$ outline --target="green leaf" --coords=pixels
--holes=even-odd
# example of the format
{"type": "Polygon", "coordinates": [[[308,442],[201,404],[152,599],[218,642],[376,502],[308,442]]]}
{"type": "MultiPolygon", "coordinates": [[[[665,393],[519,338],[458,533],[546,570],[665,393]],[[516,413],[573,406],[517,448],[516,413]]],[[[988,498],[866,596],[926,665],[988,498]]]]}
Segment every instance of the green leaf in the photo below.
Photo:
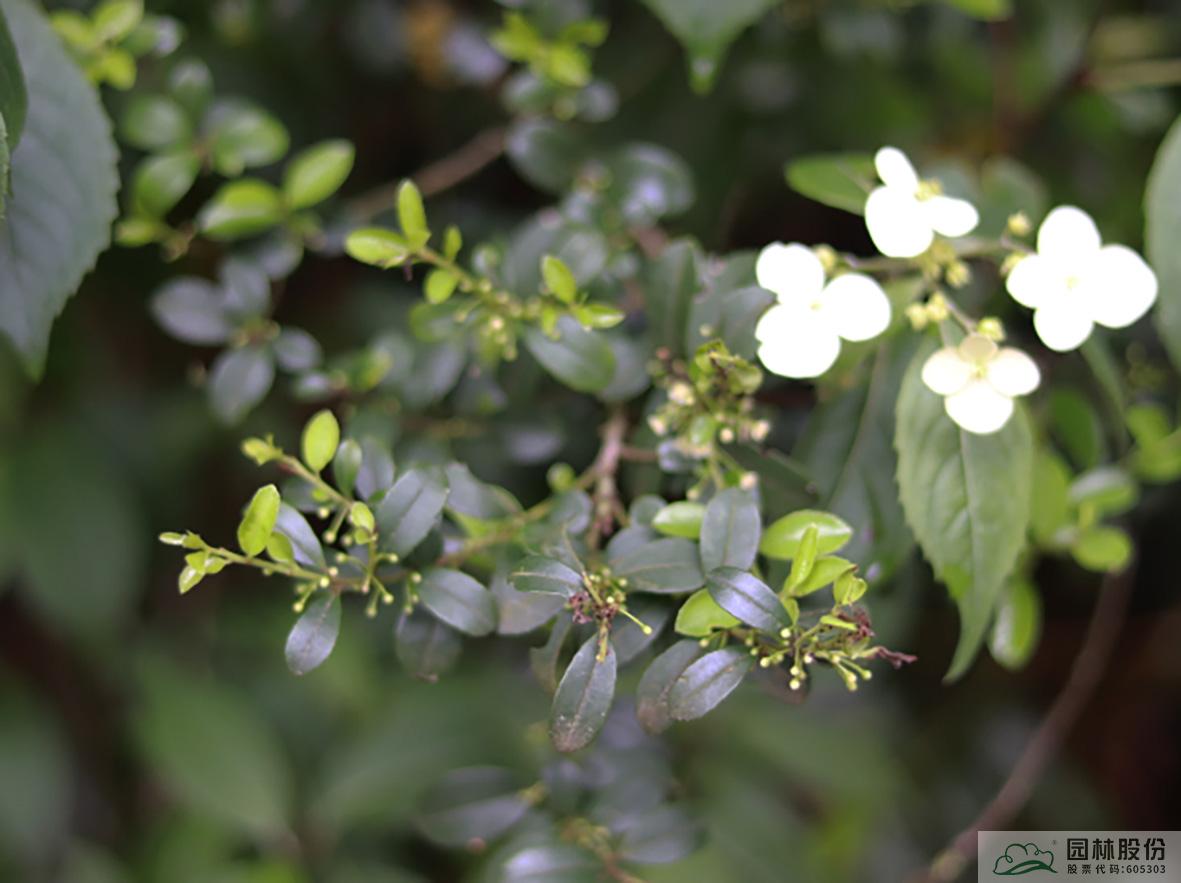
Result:
{"type": "Polygon", "coordinates": [[[527,181],[542,190],[552,193],[562,193],[570,186],[578,169],[587,157],[587,146],[584,139],[580,138],[571,127],[550,120],[526,118],[512,125],[506,140],[506,153],[511,163],[527,181]]]}
{"type": "Polygon", "coordinates": [[[700,550],[702,566],[707,572],[723,566],[747,570],[753,565],[758,551],[761,533],[761,521],[758,506],[752,494],[738,488],[728,488],[715,495],[706,508],[700,536],[700,550]]]}
{"type": "Polygon", "coordinates": [[[679,806],[665,805],[644,813],[631,814],[617,824],[615,832],[620,835],[619,854],[623,860],[640,864],[665,864],[679,861],[694,852],[702,844],[703,834],[700,824],[679,806]]]}
{"type": "Polygon", "coordinates": [[[816,555],[825,555],[839,550],[849,542],[853,533],[852,528],[840,518],[830,513],[814,510],[801,510],[787,515],[774,522],[765,529],[759,549],[766,556],[787,561],[797,555],[802,541],[809,527],[815,526],[817,530],[817,542],[816,555]]]}
{"type": "Polygon", "coordinates": [[[615,577],[627,578],[627,591],[632,592],[648,592],[666,594],[684,594],[700,588],[704,582],[696,545],[688,540],[674,537],[660,539],[612,556],[613,549],[608,548],[608,562],[615,577]]]}
{"type": "Polygon", "coordinates": [[[722,567],[708,573],[706,579],[709,593],[718,606],[741,621],[769,634],[777,634],[782,628],[791,626],[791,620],[779,597],[767,586],[752,574],[734,567],[722,567]]]}
{"type": "Polygon", "coordinates": [[[333,475],[338,489],[347,496],[352,495],[363,460],[363,449],[355,439],[347,438],[341,442],[333,462],[333,475]]]}
{"type": "Polygon", "coordinates": [[[55,716],[24,690],[7,683],[0,695],[0,717],[5,722],[0,731],[0,780],[6,785],[0,792],[0,840],[11,868],[21,864],[28,867],[53,863],[62,851],[62,832],[69,830],[75,797],[69,745],[55,716]]]}
{"type": "Polygon", "coordinates": [[[670,717],[675,720],[685,721],[702,717],[714,708],[736,689],[754,665],[754,659],[745,647],[731,647],[708,653],[690,664],[677,679],[669,692],[668,703],[670,717]]]}
{"type": "Polygon", "coordinates": [[[285,168],[282,188],[284,196],[290,208],[301,209],[319,204],[334,194],[344,183],[352,169],[356,151],[351,143],[342,139],[321,142],[306,149],[291,159],[285,168]]]}
{"type": "Polygon", "coordinates": [[[271,387],[274,377],[274,361],[271,352],[264,347],[251,345],[243,348],[223,351],[214,362],[210,371],[208,389],[211,407],[217,417],[226,424],[234,424],[240,421],[264,398],[271,387]]]}
{"type": "Polygon", "coordinates": [[[244,178],[224,184],[200,211],[197,220],[198,226],[204,234],[215,240],[230,240],[258,234],[276,225],[282,220],[284,208],[279,191],[267,182],[257,179],[244,178]]]}
{"type": "Polygon", "coordinates": [[[561,259],[549,254],[542,257],[540,266],[544,283],[549,292],[563,302],[569,304],[573,303],[577,297],[577,283],[571,271],[561,259]]]}
{"type": "MultiPolygon", "coordinates": [[[[323,354],[318,341],[307,332],[301,329],[286,326],[280,332],[273,344],[276,361],[283,370],[294,373],[310,371],[320,364],[323,354]]],[[[267,294],[269,304],[269,286],[267,294]]]]}
{"type": "Polygon", "coordinates": [[[800,584],[791,586],[789,593],[792,597],[802,597],[825,587],[835,581],[844,574],[852,572],[856,566],[853,562],[840,557],[822,557],[816,560],[807,576],[800,584]]]}
{"type": "Polygon", "coordinates": [[[332,652],[339,634],[341,618],[341,605],[339,596],[336,592],[324,591],[315,597],[290,631],[285,648],[285,656],[288,667],[295,675],[303,675],[321,665],[332,652]]]}
{"type": "Polygon", "coordinates": [[[253,557],[260,554],[264,551],[277,520],[281,501],[279,492],[275,485],[271,484],[259,489],[254,495],[238,527],[237,536],[239,545],[246,554],[253,557]]]}
{"type": "MultiPolygon", "coordinates": [[[[585,329],[608,329],[619,325],[626,317],[625,313],[618,308],[602,303],[588,303],[575,305],[570,308],[570,313],[585,329]]],[[[615,349],[618,371],[619,352],[615,349]]]]}
{"type": "Polygon", "coordinates": [[[695,241],[686,238],[673,241],[646,268],[644,279],[645,304],[647,311],[649,333],[653,346],[667,347],[672,355],[686,355],[686,338],[691,335],[688,326],[690,311],[695,297],[704,287],[701,276],[705,258],[695,241]]]}
{"type": "Polygon", "coordinates": [[[946,4],[954,7],[972,17],[988,21],[993,21],[1011,17],[1013,13],[1012,0],[942,0],[946,4]]]}
{"type": "Polygon", "coordinates": [[[409,554],[427,535],[437,523],[447,500],[448,490],[434,475],[418,468],[403,473],[377,504],[375,515],[382,538],[382,547],[403,557],[409,554]]]}
{"type": "Polygon", "coordinates": [[[340,443],[340,427],[334,414],[326,409],[316,413],[305,426],[302,434],[301,449],[304,462],[316,473],[322,471],[332,460],[340,443]]]}
{"type": "Polygon", "coordinates": [[[96,36],[104,42],[117,43],[126,37],[140,24],[144,17],[143,0],[105,0],[93,10],[92,20],[96,36]]]}
{"type": "Polygon", "coordinates": [[[292,801],[292,780],[280,742],[259,714],[263,706],[251,703],[229,687],[194,679],[161,662],[146,666],[143,700],[134,720],[135,733],[144,759],[171,796],[185,807],[202,816],[231,825],[246,833],[265,837],[286,836],[292,801]]]}
{"type": "Polygon", "coordinates": [[[560,617],[554,620],[551,630],[544,645],[530,649],[529,653],[531,669],[540,684],[549,692],[555,692],[558,684],[557,667],[565,642],[572,629],[572,619],[568,617],[560,617]]]}
{"type": "Polygon", "coordinates": [[[799,193],[823,204],[860,215],[864,213],[864,208],[869,192],[876,185],[877,177],[872,155],[855,153],[807,156],[799,158],[787,164],[785,171],[788,184],[799,193]]]}
{"type": "Polygon", "coordinates": [[[643,0],[644,4],[654,13],[686,49],[691,83],[697,92],[707,92],[712,86],[727,48],[741,32],[751,25],[776,4],[776,0],[732,0],[722,3],[711,0],[643,0]]]}
{"type": "Polygon", "coordinates": [[[457,287],[459,280],[455,274],[447,270],[441,269],[434,269],[427,275],[424,286],[424,291],[427,301],[432,304],[440,304],[446,302],[451,296],[457,287]]]}
{"type": "Polygon", "coordinates": [[[369,227],[356,230],[348,235],[345,242],[345,252],[360,262],[384,268],[402,265],[410,255],[410,249],[404,237],[394,231],[378,227],[369,227]]]}
{"type": "Polygon", "coordinates": [[[641,678],[636,690],[637,718],[647,732],[655,734],[664,731],[673,722],[669,706],[669,698],[674,685],[689,666],[702,656],[703,651],[697,640],[683,640],[674,644],[654,659],[641,678]]]}
{"type": "Polygon", "coordinates": [[[844,555],[863,564],[864,570],[878,578],[888,577],[905,561],[913,546],[913,538],[904,520],[894,477],[898,465],[893,445],[895,430],[895,404],[903,376],[911,358],[913,347],[892,341],[880,346],[870,365],[868,379],[813,409],[794,453],[804,463],[819,492],[821,505],[855,527],[844,555]]]}
{"type": "Polygon", "coordinates": [[[1058,531],[1069,523],[1071,515],[1069,498],[1070,472],[1064,461],[1053,451],[1047,448],[1038,452],[1035,464],[1031,502],[1030,530],[1033,536],[1040,544],[1051,545],[1058,531]]]}
{"type": "Polygon", "coordinates": [[[431,682],[454,667],[462,651],[462,641],[457,632],[426,611],[417,609],[408,615],[403,614],[395,629],[395,651],[401,665],[417,678],[431,682]]]}
{"type": "Polygon", "coordinates": [[[233,325],[229,319],[221,293],[211,282],[195,277],[175,277],[167,282],[152,295],[150,309],[158,324],[170,335],[185,342],[201,345],[213,345],[226,342],[233,331],[233,325]]]}
{"type": "MultiPolygon", "coordinates": [[[[6,156],[18,147],[24,125],[28,106],[28,94],[18,55],[2,9],[0,9],[0,123],[4,128],[2,134],[6,156]]],[[[0,177],[0,195],[6,190],[6,181],[0,177]]]]}
{"type": "Polygon", "coordinates": [[[667,216],[680,214],[691,206],[695,196],[692,178],[688,167],[682,159],[664,148],[651,144],[640,143],[625,146],[610,155],[605,163],[610,182],[604,195],[617,206],[625,221],[634,225],[651,225],[667,216]]]}
{"type": "Polygon", "coordinates": [[[234,102],[215,106],[209,115],[216,119],[212,135],[212,160],[217,171],[227,177],[237,177],[247,168],[265,166],[278,160],[286,153],[289,143],[289,136],[284,126],[270,114],[247,104],[234,102]]]}
{"type": "Polygon", "coordinates": [[[680,501],[668,505],[659,510],[652,520],[651,526],[662,534],[690,539],[697,539],[701,533],[706,508],[704,504],[690,501],[680,501]]]}
{"type": "Polygon", "coordinates": [[[1131,557],[1133,549],[1131,538],[1122,529],[1106,526],[1096,526],[1080,531],[1071,549],[1072,556],[1084,568],[1098,572],[1115,572],[1124,568],[1131,557]]]}
{"type": "Polygon", "coordinates": [[[570,388],[582,392],[596,392],[607,387],[613,379],[615,367],[614,354],[605,337],[586,330],[573,317],[561,316],[556,325],[556,340],[533,326],[527,329],[524,336],[526,348],[553,377],[570,388]]]}
{"type": "Polygon", "coordinates": [[[511,581],[514,587],[523,592],[535,592],[558,595],[568,598],[584,590],[581,574],[557,560],[540,556],[529,556],[520,562],[512,574],[511,581]]]}
{"type": "Polygon", "coordinates": [[[501,836],[522,820],[532,805],[522,793],[522,785],[511,771],[496,767],[472,767],[449,771],[442,781],[427,791],[420,803],[415,821],[418,828],[429,840],[442,846],[458,849],[473,843],[487,843],[501,836]]]}
{"type": "Polygon", "coordinates": [[[678,613],[674,626],[676,633],[699,638],[708,636],[714,629],[726,629],[739,625],[740,621],[720,607],[707,589],[701,589],[690,596],[682,605],[678,613]]]}
{"type": "Polygon", "coordinates": [[[613,701],[616,681],[616,659],[614,647],[608,642],[603,659],[598,659],[599,639],[597,634],[591,636],[581,647],[571,661],[558,686],[552,704],[549,729],[552,742],[557,750],[567,753],[579,750],[591,742],[603,725],[613,701]]]}
{"type": "Polygon", "coordinates": [[[280,507],[274,530],[283,535],[290,541],[296,562],[303,566],[323,570],[327,566],[323,548],[317,536],[302,514],[289,504],[283,503],[280,507]]]}
{"type": "Polygon", "coordinates": [[[413,249],[426,244],[430,235],[422,198],[417,186],[408,178],[400,186],[397,192],[397,212],[402,231],[413,249]]]}
{"type": "Polygon", "coordinates": [[[1177,232],[1181,227],[1181,117],[1168,131],[1158,151],[1147,181],[1145,203],[1146,224],[1145,231],[1146,255],[1159,280],[1159,299],[1154,316],[1155,325],[1175,368],[1181,370],[1181,250],[1177,246],[1177,232]]]}
{"type": "Polygon", "coordinates": [[[1074,480],[1069,487],[1068,496],[1071,503],[1078,507],[1090,507],[1097,516],[1110,516],[1122,514],[1134,506],[1139,496],[1139,487],[1130,475],[1118,467],[1112,466],[1098,468],[1085,473],[1074,480]]]}
{"type": "Polygon", "coordinates": [[[173,99],[159,95],[136,95],[131,100],[120,119],[119,131],[122,139],[131,145],[146,151],[159,151],[186,145],[192,135],[192,125],[183,108],[173,99]]]}
{"type": "MultiPolygon", "coordinates": [[[[66,53],[38,7],[25,0],[0,0],[0,4],[19,56],[28,97],[27,112],[20,141],[10,158],[11,196],[5,201],[3,234],[0,238],[0,330],[10,339],[28,375],[39,378],[43,368],[51,325],[100,252],[109,245],[111,224],[117,213],[117,152],[97,94],[66,53]]],[[[5,111],[5,123],[11,131],[19,116],[9,119],[5,111]]]]}
{"type": "Polygon", "coordinates": [[[1019,578],[1011,581],[1001,598],[990,635],[989,647],[992,657],[1003,666],[1011,670],[1019,670],[1027,664],[1039,642],[1042,618],[1042,608],[1040,596],[1034,586],[1027,579],[1019,578]]]}
{"type": "Polygon", "coordinates": [[[163,218],[188,193],[196,179],[200,165],[199,157],[191,150],[182,149],[149,157],[138,165],[132,179],[131,188],[131,204],[137,213],[154,218],[163,218]]]}
{"type": "Polygon", "coordinates": [[[494,599],[491,593],[475,579],[460,571],[433,566],[422,572],[422,580],[415,586],[415,590],[425,607],[441,621],[461,632],[474,636],[486,635],[494,630],[497,622],[494,599]]]}
{"type": "Polygon", "coordinates": [[[754,332],[759,319],[775,301],[774,294],[757,286],[751,285],[738,288],[713,287],[695,296],[690,309],[686,347],[691,353],[709,340],[720,339],[733,354],[751,360],[755,359],[757,343],[754,332]]]}
{"type": "Polygon", "coordinates": [[[946,584],[961,613],[961,635],[946,679],[955,680],[967,670],[982,643],[1005,581],[1025,543],[1030,516],[1030,493],[1034,455],[1031,430],[1024,409],[1019,407],[1003,429],[991,435],[976,435],[962,430],[945,415],[942,398],[925,387],[919,374],[934,345],[930,342],[917,352],[902,386],[897,407],[896,443],[900,494],[906,518],[938,578],[946,584]]]}

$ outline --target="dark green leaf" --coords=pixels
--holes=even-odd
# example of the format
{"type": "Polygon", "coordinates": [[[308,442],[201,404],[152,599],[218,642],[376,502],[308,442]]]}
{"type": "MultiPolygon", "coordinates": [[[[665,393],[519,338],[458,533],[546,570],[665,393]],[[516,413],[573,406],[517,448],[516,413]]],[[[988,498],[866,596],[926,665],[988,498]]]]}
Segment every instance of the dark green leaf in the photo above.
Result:
{"type": "Polygon", "coordinates": [[[627,817],[624,823],[615,826],[615,832],[620,836],[619,853],[624,860],[641,864],[664,864],[678,861],[690,854],[701,845],[703,838],[701,826],[683,808],[665,805],[648,812],[637,812],[627,817]]]}
{"type": "Polygon", "coordinates": [[[333,463],[333,475],[338,489],[346,495],[352,495],[363,460],[363,448],[355,439],[347,438],[341,442],[333,463]]]}
{"type": "MultiPolygon", "coordinates": [[[[5,144],[5,152],[8,156],[19,144],[27,112],[28,96],[18,54],[8,27],[3,10],[0,10],[0,125],[4,126],[5,131],[0,134],[5,144]]],[[[0,178],[0,195],[6,190],[6,181],[0,178]]]]}
{"type": "Polygon", "coordinates": [[[314,337],[301,328],[284,327],[273,343],[276,360],[281,368],[290,372],[303,372],[312,370],[320,364],[322,357],[321,347],[314,337]]]}
{"type": "Polygon", "coordinates": [[[615,366],[614,353],[603,335],[585,330],[573,317],[561,316],[556,327],[556,339],[550,337],[537,328],[531,327],[526,330],[524,338],[526,348],[551,375],[572,389],[583,392],[595,392],[606,388],[613,379],[615,366]]]}
{"type": "Polygon", "coordinates": [[[520,591],[535,592],[558,595],[568,598],[577,593],[583,591],[583,581],[580,574],[559,561],[541,556],[531,556],[524,559],[518,564],[511,577],[512,584],[520,591]]]}
{"type": "Polygon", "coordinates": [[[447,500],[448,490],[433,473],[419,469],[412,469],[403,473],[377,504],[375,513],[382,540],[382,547],[403,557],[409,554],[437,524],[447,500]]]}
{"type": "Polygon", "coordinates": [[[682,159],[669,151],[654,144],[630,144],[613,153],[605,162],[609,183],[605,195],[616,204],[627,223],[638,225],[652,225],[666,216],[680,214],[691,206],[694,198],[694,188],[690,171],[682,159]]]}
{"type": "Polygon", "coordinates": [[[557,689],[557,669],[560,656],[567,637],[571,633],[572,621],[569,616],[556,618],[546,642],[543,646],[530,649],[530,667],[540,684],[551,693],[557,689]]]}
{"type": "Polygon", "coordinates": [[[716,494],[707,507],[701,529],[700,550],[703,569],[709,571],[725,566],[746,570],[753,566],[758,550],[761,533],[761,522],[758,506],[752,494],[737,488],[728,488],[716,494]]]}
{"type": "Polygon", "coordinates": [[[699,563],[696,544],[682,538],[664,538],[649,543],[615,557],[610,557],[608,562],[615,576],[627,579],[627,591],[632,591],[671,594],[687,593],[700,588],[705,581],[699,563]]]}
{"type": "Polygon", "coordinates": [[[570,127],[553,121],[538,119],[525,119],[514,125],[507,137],[506,152],[510,160],[521,176],[540,189],[553,193],[563,193],[572,181],[575,173],[586,157],[586,144],[570,127]]]}
{"type": "Polygon", "coordinates": [[[456,632],[428,612],[417,609],[410,614],[401,616],[395,630],[395,650],[399,661],[405,669],[416,677],[432,682],[455,666],[462,650],[462,640],[456,632]]]}
{"type": "Polygon", "coordinates": [[[291,543],[296,562],[306,567],[323,569],[327,567],[322,545],[303,515],[287,503],[283,503],[280,507],[274,530],[284,535],[291,543]]]}
{"type": "Polygon", "coordinates": [[[225,351],[218,356],[211,367],[208,384],[208,391],[212,410],[224,423],[231,424],[239,422],[266,396],[274,380],[274,362],[270,350],[259,346],[248,346],[243,348],[225,351]]]}
{"type": "Polygon", "coordinates": [[[416,825],[429,840],[446,847],[461,848],[473,843],[486,843],[503,835],[523,818],[532,804],[522,795],[522,786],[511,771],[496,767],[473,767],[449,771],[444,779],[426,793],[421,801],[416,819],[416,825]]]}
{"type": "Polygon", "coordinates": [[[356,479],[356,490],[362,499],[368,500],[390,488],[394,481],[395,467],[391,454],[387,446],[373,437],[367,436],[361,439],[361,447],[363,454],[362,464],[356,479]]]}
{"type": "Polygon", "coordinates": [[[1177,246],[1177,232],[1181,227],[1181,118],[1169,130],[1158,151],[1147,181],[1145,203],[1146,224],[1145,231],[1146,255],[1159,280],[1159,301],[1156,307],[1154,319],[1157,330],[1175,367],[1181,370],[1181,250],[1177,246]]]}
{"type": "Polygon", "coordinates": [[[712,86],[727,48],[741,32],[758,20],[763,14],[775,5],[775,0],[733,0],[721,4],[713,0],[642,0],[686,49],[690,76],[694,89],[699,92],[708,91],[712,86]]]}
{"type": "Polygon", "coordinates": [[[481,481],[474,476],[468,466],[461,463],[455,462],[447,465],[445,472],[449,491],[447,507],[450,511],[479,520],[493,520],[506,517],[520,511],[520,503],[505,489],[481,481]]]}
{"type": "Polygon", "coordinates": [[[637,717],[646,731],[659,734],[673,722],[669,706],[669,696],[674,685],[688,667],[702,655],[703,651],[696,640],[682,640],[674,644],[653,660],[644,673],[637,688],[637,717]]]}
{"type": "Polygon", "coordinates": [[[339,595],[329,591],[322,591],[314,598],[292,628],[286,643],[285,654],[288,667],[295,675],[303,675],[321,665],[332,652],[338,637],[341,619],[341,605],[339,595]]]}
{"type": "MultiPolygon", "coordinates": [[[[110,240],[110,226],[117,213],[115,194],[117,188],[116,151],[107,120],[95,92],[66,53],[38,7],[24,0],[1,0],[0,5],[18,51],[29,101],[20,143],[10,156],[11,196],[4,202],[4,225],[0,237],[0,328],[19,354],[24,369],[35,378],[42,372],[52,322],[110,240]]],[[[15,121],[6,118],[9,129],[15,121]]]]}
{"type": "Polygon", "coordinates": [[[202,345],[211,345],[226,342],[233,330],[233,326],[228,317],[221,294],[211,282],[195,277],[177,277],[166,283],[153,294],[150,305],[152,313],[156,320],[170,335],[185,342],[202,345]]]}
{"type": "Polygon", "coordinates": [[[421,581],[415,586],[415,590],[425,607],[446,624],[460,631],[473,636],[486,635],[494,630],[497,622],[494,598],[488,590],[472,577],[460,571],[436,567],[423,570],[421,581]]]}
{"type": "Polygon", "coordinates": [[[669,692],[668,700],[669,716],[675,720],[692,720],[705,715],[726,698],[741,682],[754,665],[754,660],[745,647],[732,647],[708,653],[690,664],[677,679],[669,692]]]}
{"type": "Polygon", "coordinates": [[[556,842],[552,844],[531,845],[511,854],[495,872],[491,883],[595,883],[601,879],[602,866],[599,860],[588,852],[572,844],[556,842]]]}
{"type": "Polygon", "coordinates": [[[1024,410],[1020,406],[1003,429],[991,435],[977,435],[961,429],[946,416],[941,397],[930,391],[920,380],[921,369],[932,348],[929,344],[918,351],[903,383],[897,406],[896,443],[900,494],[907,520],[938,577],[945,582],[961,613],[961,635],[947,678],[956,679],[966,671],[984,639],[1005,580],[1024,545],[1030,514],[1030,491],[1034,456],[1031,430],[1024,410]]]}
{"type": "Polygon", "coordinates": [[[692,333],[688,327],[689,316],[694,297],[704,288],[701,278],[701,268],[705,260],[699,246],[692,239],[678,239],[670,244],[646,269],[644,290],[650,339],[653,345],[667,347],[672,355],[686,355],[685,341],[692,333]]]}
{"type": "Polygon", "coordinates": [[[877,177],[872,156],[868,154],[826,154],[799,158],[789,163],[786,168],[787,181],[792,188],[809,198],[830,206],[857,214],[863,214],[866,200],[871,189],[876,185],[877,177]]]}
{"type": "Polygon", "coordinates": [[[576,653],[561,680],[554,697],[550,720],[550,735],[556,749],[562,752],[577,751],[590,743],[603,725],[613,701],[616,681],[616,658],[614,649],[608,641],[603,659],[598,658],[599,640],[597,635],[592,635],[576,653]]]}
{"type": "Polygon", "coordinates": [[[613,622],[611,632],[611,640],[615,648],[618,666],[623,667],[636,658],[658,638],[671,614],[669,603],[664,599],[647,596],[638,596],[628,601],[627,608],[629,613],[650,629],[646,632],[630,618],[617,616],[613,622]]]}
{"type": "Polygon", "coordinates": [[[734,567],[723,567],[707,573],[707,587],[712,598],[722,609],[746,623],[762,631],[776,635],[780,629],[792,625],[786,610],[777,595],[754,575],[734,567]]]}
{"type": "Polygon", "coordinates": [[[493,578],[490,588],[495,597],[498,616],[497,633],[503,635],[515,635],[524,634],[532,631],[554,618],[565,606],[565,598],[561,596],[518,591],[502,573],[493,578]]]}
{"type": "Polygon", "coordinates": [[[756,347],[754,331],[758,321],[776,299],[770,292],[753,285],[733,289],[712,287],[693,298],[689,316],[687,342],[688,352],[694,352],[702,344],[714,338],[723,340],[730,352],[747,359],[754,360],[756,347]]]}

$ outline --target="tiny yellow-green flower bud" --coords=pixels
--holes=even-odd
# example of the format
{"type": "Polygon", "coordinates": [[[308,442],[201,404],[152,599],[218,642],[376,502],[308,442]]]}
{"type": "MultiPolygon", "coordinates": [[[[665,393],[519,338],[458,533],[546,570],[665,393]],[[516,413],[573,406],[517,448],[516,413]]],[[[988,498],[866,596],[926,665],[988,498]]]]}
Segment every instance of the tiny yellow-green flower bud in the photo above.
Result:
{"type": "Polygon", "coordinates": [[[1023,212],[1020,211],[1009,216],[1006,225],[1007,230],[1011,235],[1022,237],[1026,236],[1032,231],[1032,225],[1028,216],[1023,212]]]}
{"type": "Polygon", "coordinates": [[[838,262],[838,256],[834,249],[827,245],[822,244],[814,247],[813,251],[815,255],[819,260],[824,269],[826,274],[831,274],[838,262]]]}
{"type": "Polygon", "coordinates": [[[999,319],[992,317],[985,317],[979,321],[976,330],[978,334],[990,340],[997,342],[1003,341],[1005,336],[1003,326],[999,319]]]}
{"type": "Polygon", "coordinates": [[[923,304],[914,303],[909,305],[906,309],[905,314],[913,330],[917,331],[921,331],[928,325],[930,320],[927,309],[923,304]]]}
{"type": "Polygon", "coordinates": [[[947,320],[950,314],[945,296],[941,292],[935,291],[928,300],[926,307],[928,317],[931,322],[939,323],[947,320]]]}

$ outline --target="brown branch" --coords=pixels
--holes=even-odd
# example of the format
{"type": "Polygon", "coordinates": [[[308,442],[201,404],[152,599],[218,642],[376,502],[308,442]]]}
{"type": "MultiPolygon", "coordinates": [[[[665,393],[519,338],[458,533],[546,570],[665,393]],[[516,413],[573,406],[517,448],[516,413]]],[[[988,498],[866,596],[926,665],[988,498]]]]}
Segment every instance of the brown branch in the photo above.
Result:
{"type": "MultiPolygon", "coordinates": [[[[507,131],[504,127],[496,127],[483,131],[452,153],[432,163],[410,176],[424,197],[434,196],[455,186],[479,172],[500,157],[505,148],[507,131]]],[[[394,207],[398,188],[402,184],[399,180],[384,184],[354,199],[349,206],[348,213],[355,219],[366,220],[394,207]]]]}
{"type": "Polygon", "coordinates": [[[604,535],[609,532],[622,508],[618,495],[616,475],[626,450],[624,443],[628,427],[627,417],[623,408],[613,410],[602,430],[603,441],[590,473],[595,476],[592,497],[594,505],[588,539],[592,548],[596,547],[604,535]]]}
{"type": "Polygon", "coordinates": [[[1005,830],[1027,802],[1035,785],[1059,751],[1099,684],[1123,626],[1133,579],[1130,569],[1119,574],[1106,577],[1091,617],[1084,640],[1073,662],[1068,678],[996,795],[971,824],[957,835],[948,847],[937,856],[924,874],[915,879],[930,883],[947,883],[957,878],[976,854],[978,830],[1005,830]]]}

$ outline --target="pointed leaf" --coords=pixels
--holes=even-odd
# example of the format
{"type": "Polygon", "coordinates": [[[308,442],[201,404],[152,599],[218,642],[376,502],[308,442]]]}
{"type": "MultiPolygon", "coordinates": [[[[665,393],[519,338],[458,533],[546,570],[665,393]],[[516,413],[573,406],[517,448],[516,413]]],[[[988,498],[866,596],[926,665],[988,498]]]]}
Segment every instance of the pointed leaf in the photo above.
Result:
{"type": "Polygon", "coordinates": [[[598,658],[599,640],[597,635],[592,635],[576,653],[557,688],[552,705],[550,721],[550,734],[555,748],[563,752],[577,751],[590,743],[601,729],[613,702],[616,678],[616,658],[614,649],[609,641],[603,659],[598,658]]]}
{"type": "Polygon", "coordinates": [[[792,625],[786,610],[777,595],[767,586],[752,574],[732,567],[722,567],[707,574],[707,587],[712,598],[722,609],[746,623],[762,631],[776,635],[780,629],[792,625]]]}
{"type": "Polygon", "coordinates": [[[738,488],[728,488],[718,493],[708,504],[701,527],[700,550],[703,569],[710,571],[723,566],[748,570],[754,563],[758,551],[761,533],[761,521],[758,506],[752,494],[738,488]]]}

